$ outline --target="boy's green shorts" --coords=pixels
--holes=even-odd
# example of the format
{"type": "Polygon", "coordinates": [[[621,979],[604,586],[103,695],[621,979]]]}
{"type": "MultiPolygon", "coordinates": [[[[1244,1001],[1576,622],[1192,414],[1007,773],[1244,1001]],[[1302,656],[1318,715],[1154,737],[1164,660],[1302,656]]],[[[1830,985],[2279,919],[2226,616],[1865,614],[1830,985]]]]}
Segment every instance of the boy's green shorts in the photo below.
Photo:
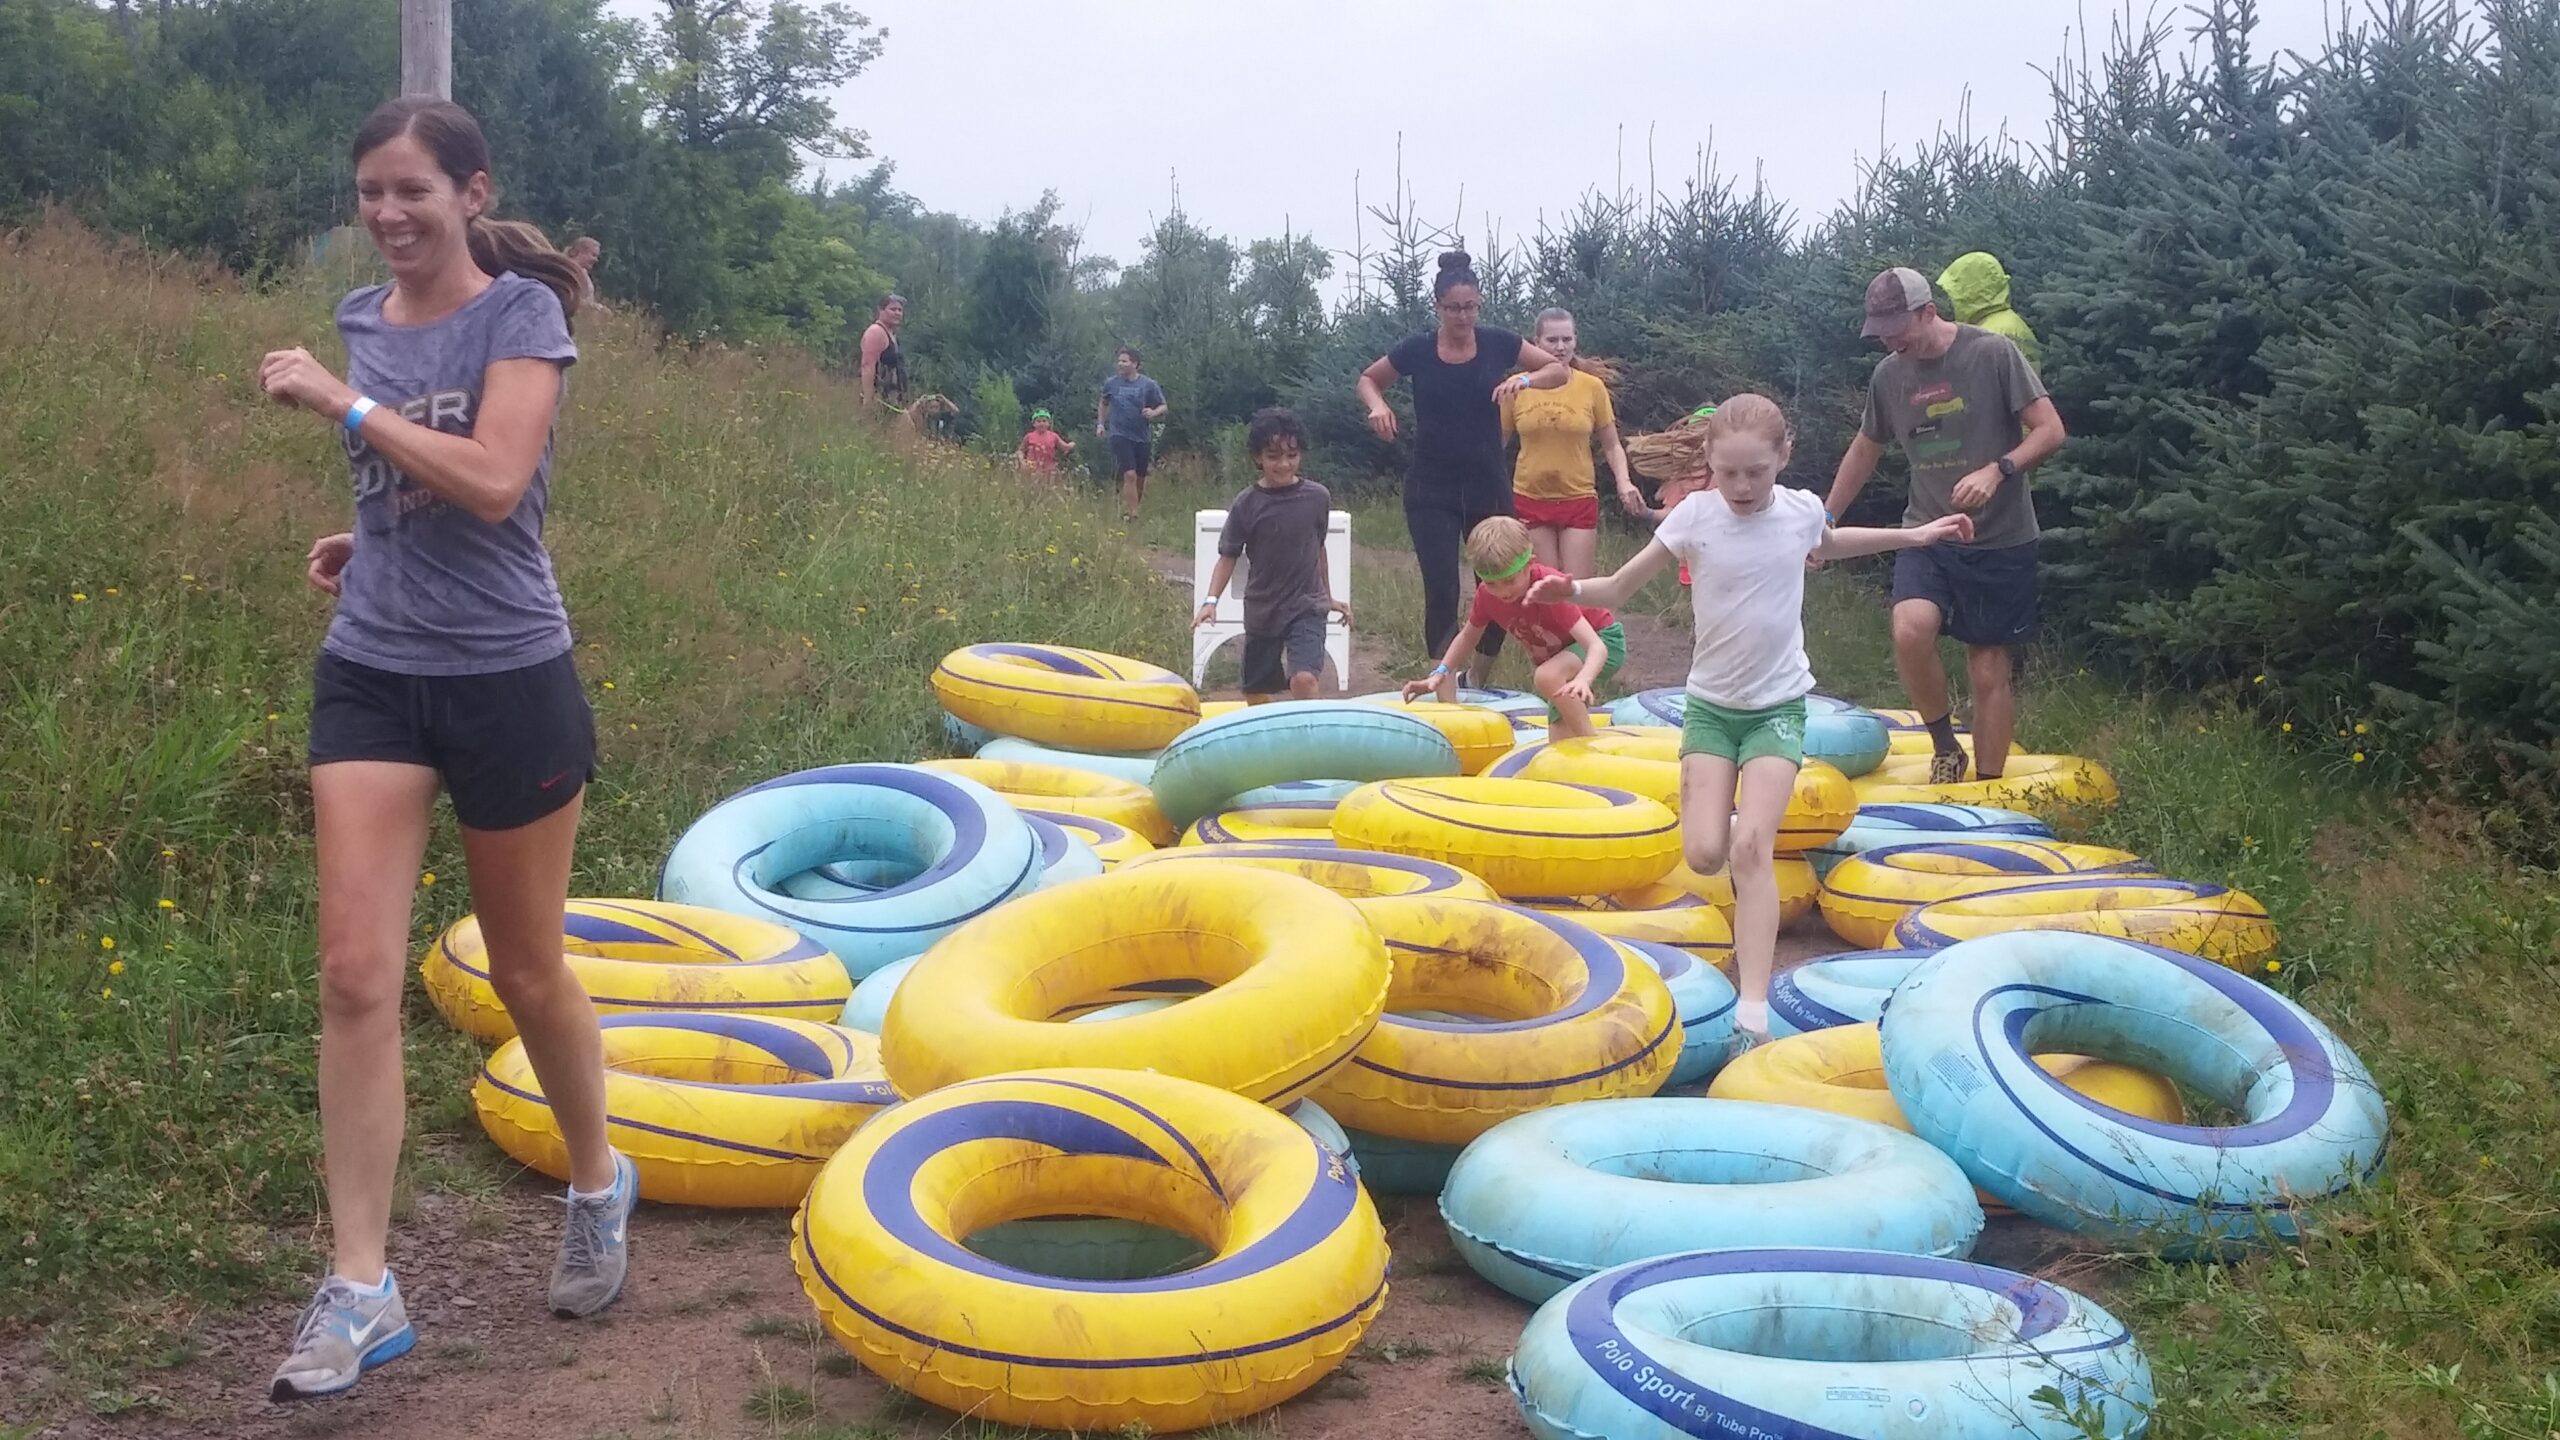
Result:
{"type": "Polygon", "coordinates": [[[1801,766],[1807,709],[1802,697],[1758,710],[1736,710],[1706,702],[1693,695],[1686,697],[1681,754],[1711,754],[1740,765],[1762,757],[1776,757],[1801,766]]]}
{"type": "MultiPolygon", "coordinates": [[[[1605,682],[1619,672],[1626,660],[1626,642],[1622,624],[1613,621],[1609,626],[1597,632],[1604,654],[1604,664],[1598,676],[1598,682],[1605,682]]],[[[1568,644],[1566,650],[1577,658],[1588,658],[1580,643],[1568,644]]]]}

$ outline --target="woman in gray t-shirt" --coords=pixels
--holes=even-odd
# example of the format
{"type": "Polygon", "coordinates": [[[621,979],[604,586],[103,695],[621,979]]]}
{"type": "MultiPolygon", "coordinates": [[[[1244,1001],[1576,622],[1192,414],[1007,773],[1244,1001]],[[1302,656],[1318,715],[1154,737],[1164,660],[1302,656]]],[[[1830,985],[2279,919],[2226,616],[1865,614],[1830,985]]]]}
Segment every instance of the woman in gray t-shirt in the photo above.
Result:
{"type": "Polygon", "coordinates": [[[567,322],[586,290],[583,274],[529,225],[492,221],[489,150],[473,118],[447,101],[413,96],[381,106],[359,127],[353,148],[361,217],[394,278],[346,296],[336,315],[349,360],[343,381],[302,348],[270,352],[259,367],[265,393],[342,427],[354,485],[355,529],[316,541],[308,557],[308,582],[338,602],[315,667],[310,749],[319,890],[320,1098],[333,1262],[270,1386],[275,1400],[334,1394],[415,1344],[403,1303],[385,1260],[391,1195],[404,1125],[400,1006],[413,901],[437,790],[451,794],[493,986],[522,1037],[570,1156],[570,1213],[549,1302],[564,1317],[596,1313],[621,1291],[636,1175],[606,1141],[601,1050],[593,1006],[563,960],[566,893],[581,802],[596,754],[592,717],[571,660],[569,627],[542,538],[556,414],[575,352],[567,322]]]}

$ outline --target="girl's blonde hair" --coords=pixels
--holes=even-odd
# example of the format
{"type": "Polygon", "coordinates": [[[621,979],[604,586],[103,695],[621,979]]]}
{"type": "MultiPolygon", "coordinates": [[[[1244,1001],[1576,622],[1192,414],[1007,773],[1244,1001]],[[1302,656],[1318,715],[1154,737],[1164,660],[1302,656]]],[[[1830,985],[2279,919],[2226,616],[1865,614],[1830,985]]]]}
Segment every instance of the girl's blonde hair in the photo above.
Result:
{"type": "Polygon", "coordinates": [[[1758,436],[1779,450],[1790,450],[1795,432],[1780,406],[1767,396],[1750,391],[1734,396],[1718,405],[1706,422],[1708,443],[1727,435],[1746,434],[1758,436]]]}
{"type": "MultiPolygon", "coordinates": [[[[1618,379],[1618,370],[1614,362],[1583,355],[1578,352],[1569,367],[1592,376],[1606,386],[1614,386],[1618,379]]],[[[1536,343],[1538,335],[1550,321],[1561,320],[1578,328],[1578,323],[1571,311],[1562,307],[1550,307],[1539,312],[1533,324],[1532,343],[1536,343]]]]}
{"type": "Polygon", "coordinates": [[[1519,520],[1509,516],[1495,516],[1478,523],[1467,535],[1464,546],[1465,557],[1471,569],[1481,574],[1500,572],[1532,549],[1529,531],[1519,520]]]}

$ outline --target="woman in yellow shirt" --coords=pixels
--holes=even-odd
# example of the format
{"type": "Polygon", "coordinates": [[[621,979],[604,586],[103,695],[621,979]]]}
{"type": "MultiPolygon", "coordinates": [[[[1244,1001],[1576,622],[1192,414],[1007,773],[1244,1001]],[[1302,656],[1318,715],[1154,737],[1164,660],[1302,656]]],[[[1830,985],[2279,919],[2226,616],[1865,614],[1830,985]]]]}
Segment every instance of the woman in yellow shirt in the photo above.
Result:
{"type": "Polygon", "coordinates": [[[1561,308],[1548,308],[1537,316],[1535,333],[1538,346],[1573,369],[1564,385],[1555,389],[1520,392],[1504,400],[1500,411],[1504,437],[1520,442],[1514,477],[1515,514],[1529,529],[1536,560],[1580,579],[1593,575],[1597,548],[1598,504],[1592,446],[1595,438],[1607,459],[1621,501],[1631,515],[1648,520],[1652,515],[1631,479],[1626,451],[1617,429],[1604,364],[1576,357],[1578,339],[1573,314],[1561,308]]]}

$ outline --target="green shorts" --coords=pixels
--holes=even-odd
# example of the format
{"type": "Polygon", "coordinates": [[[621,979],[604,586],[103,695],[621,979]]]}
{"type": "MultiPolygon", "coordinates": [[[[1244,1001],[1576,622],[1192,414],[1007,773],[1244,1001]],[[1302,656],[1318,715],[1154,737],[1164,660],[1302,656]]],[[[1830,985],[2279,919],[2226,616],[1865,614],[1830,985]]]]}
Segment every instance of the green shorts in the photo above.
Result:
{"type": "Polygon", "coordinates": [[[1739,766],[1764,757],[1776,757],[1800,766],[1803,760],[1803,742],[1807,708],[1802,697],[1759,710],[1736,710],[1705,702],[1692,695],[1686,697],[1681,755],[1702,754],[1718,756],[1739,766]]]}
{"type": "MultiPolygon", "coordinates": [[[[1626,659],[1626,643],[1622,624],[1613,621],[1609,626],[1597,632],[1604,654],[1604,663],[1597,680],[1604,683],[1620,671],[1626,659]]],[[[1566,651],[1578,659],[1587,658],[1586,653],[1578,642],[1567,645],[1566,651]]]]}

